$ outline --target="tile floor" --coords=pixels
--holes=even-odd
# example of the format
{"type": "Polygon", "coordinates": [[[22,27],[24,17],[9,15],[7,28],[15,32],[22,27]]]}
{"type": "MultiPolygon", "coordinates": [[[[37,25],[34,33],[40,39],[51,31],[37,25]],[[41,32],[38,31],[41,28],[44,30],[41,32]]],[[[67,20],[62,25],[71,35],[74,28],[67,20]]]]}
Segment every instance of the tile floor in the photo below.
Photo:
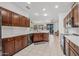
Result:
{"type": "Polygon", "coordinates": [[[49,42],[43,42],[36,44],[32,44],[29,46],[25,48],[19,52],[14,55],[15,56],[64,56],[63,52],[62,51],[60,46],[60,42],[58,38],[59,37],[53,37],[55,36],[51,35],[49,37],[49,42]]]}

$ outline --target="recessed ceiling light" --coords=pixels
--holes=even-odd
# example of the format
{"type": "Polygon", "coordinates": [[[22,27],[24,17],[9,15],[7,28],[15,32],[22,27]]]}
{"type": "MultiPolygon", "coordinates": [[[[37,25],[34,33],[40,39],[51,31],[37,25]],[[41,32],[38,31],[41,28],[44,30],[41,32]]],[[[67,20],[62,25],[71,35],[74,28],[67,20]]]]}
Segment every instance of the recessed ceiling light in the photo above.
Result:
{"type": "Polygon", "coordinates": [[[55,4],[55,8],[58,8],[60,6],[56,5],[55,4]]]}
{"type": "Polygon", "coordinates": [[[45,13],[44,16],[47,16],[49,14],[45,13]]]}
{"type": "Polygon", "coordinates": [[[44,8],[41,10],[46,11],[46,9],[44,8]]]}
{"type": "Polygon", "coordinates": [[[31,2],[26,2],[29,4],[31,4],[31,2]]]}
{"type": "Polygon", "coordinates": [[[34,13],[34,15],[38,16],[39,14],[38,13],[34,13]]]}

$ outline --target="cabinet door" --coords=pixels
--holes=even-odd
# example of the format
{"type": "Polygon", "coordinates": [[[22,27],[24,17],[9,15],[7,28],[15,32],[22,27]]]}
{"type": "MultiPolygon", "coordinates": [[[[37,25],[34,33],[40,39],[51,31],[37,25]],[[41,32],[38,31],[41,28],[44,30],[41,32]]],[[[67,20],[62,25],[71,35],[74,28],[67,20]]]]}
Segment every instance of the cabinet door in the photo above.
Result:
{"type": "Polygon", "coordinates": [[[30,27],[30,19],[28,19],[27,22],[27,27],[30,27]]]}
{"type": "Polygon", "coordinates": [[[38,41],[43,41],[43,34],[42,33],[38,33],[38,41]]]}
{"type": "Polygon", "coordinates": [[[8,56],[13,55],[15,51],[14,50],[14,39],[12,38],[8,38],[10,39],[3,39],[2,41],[2,45],[3,55],[7,56],[8,54],[8,56]]]}
{"type": "Polygon", "coordinates": [[[79,47],[72,42],[70,40],[70,45],[72,48],[76,53],[77,54],[79,55],[79,47]]]}
{"type": "Polygon", "coordinates": [[[78,56],[78,55],[73,48],[69,47],[70,51],[69,49],[69,55],[72,56],[78,56]]]}
{"type": "Polygon", "coordinates": [[[25,23],[27,28],[28,27],[30,26],[30,21],[26,16],[25,20],[26,19],[25,23]]]}
{"type": "Polygon", "coordinates": [[[26,35],[25,35],[21,37],[22,39],[22,46],[24,49],[27,45],[28,36],[26,35]]]}
{"type": "Polygon", "coordinates": [[[74,7],[74,21],[73,19],[74,24],[72,25],[77,26],[78,26],[78,22],[79,24],[78,19],[78,5],[74,7]]]}
{"type": "Polygon", "coordinates": [[[12,24],[11,20],[12,14],[11,12],[5,9],[1,8],[0,12],[1,10],[2,21],[2,25],[8,26],[12,24]]]}
{"type": "Polygon", "coordinates": [[[17,14],[16,13],[12,13],[12,26],[20,26],[20,16],[17,14]]]}
{"type": "Polygon", "coordinates": [[[20,16],[20,26],[25,27],[25,21],[26,21],[24,16],[20,16]]]}
{"type": "Polygon", "coordinates": [[[78,27],[79,25],[79,3],[78,5],[78,27]]]}
{"type": "Polygon", "coordinates": [[[15,52],[16,52],[22,49],[22,42],[21,37],[15,37],[15,52]]]}
{"type": "Polygon", "coordinates": [[[28,18],[25,18],[25,26],[28,27],[28,18]]]}
{"type": "Polygon", "coordinates": [[[39,41],[39,36],[36,32],[34,35],[33,33],[33,42],[35,42],[39,41]]]}
{"type": "Polygon", "coordinates": [[[49,41],[49,34],[48,33],[44,33],[43,36],[44,41],[49,41]]]}

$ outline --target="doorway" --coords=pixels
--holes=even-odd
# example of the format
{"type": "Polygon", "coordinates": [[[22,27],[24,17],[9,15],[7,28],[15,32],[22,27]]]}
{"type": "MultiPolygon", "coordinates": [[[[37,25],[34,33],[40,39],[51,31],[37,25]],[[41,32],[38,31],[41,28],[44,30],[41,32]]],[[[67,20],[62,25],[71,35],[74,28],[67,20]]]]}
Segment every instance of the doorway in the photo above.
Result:
{"type": "Polygon", "coordinates": [[[54,30],[53,28],[53,24],[47,24],[47,30],[49,30],[50,34],[53,34],[54,30]]]}

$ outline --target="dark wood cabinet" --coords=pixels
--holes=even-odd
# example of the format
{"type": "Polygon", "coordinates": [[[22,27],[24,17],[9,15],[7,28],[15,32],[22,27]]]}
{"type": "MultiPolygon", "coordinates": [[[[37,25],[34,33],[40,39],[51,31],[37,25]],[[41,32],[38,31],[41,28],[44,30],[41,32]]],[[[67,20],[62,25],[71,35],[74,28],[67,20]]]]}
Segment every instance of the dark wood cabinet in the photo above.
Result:
{"type": "MultiPolygon", "coordinates": [[[[70,41],[70,52],[71,52],[73,52],[75,56],[78,56],[79,54],[79,47],[70,41]]],[[[71,56],[73,55],[70,53],[70,57],[71,56]]]]}
{"type": "Polygon", "coordinates": [[[76,5],[73,10],[73,15],[74,13],[73,20],[73,26],[75,26],[75,27],[79,25],[79,23],[78,19],[79,21],[78,16],[78,5],[76,5]]]}
{"type": "Polygon", "coordinates": [[[64,49],[65,55],[70,56],[79,56],[79,46],[78,46],[70,41],[70,40],[65,37],[65,42],[64,49]]]}
{"type": "Polygon", "coordinates": [[[20,26],[26,27],[30,27],[30,21],[27,17],[21,16],[20,17],[20,26]]]}
{"type": "Polygon", "coordinates": [[[75,51],[73,48],[69,47],[69,56],[79,56],[75,51]]]}
{"type": "Polygon", "coordinates": [[[66,25],[67,21],[66,23],[67,19],[65,16],[64,21],[64,26],[66,29],[66,25]]]}
{"type": "Polygon", "coordinates": [[[43,36],[44,34],[43,33],[39,33],[38,39],[39,41],[43,41],[43,36]]]}
{"type": "Polygon", "coordinates": [[[1,7],[0,8],[0,14],[2,21],[2,25],[7,26],[12,26],[25,27],[30,27],[30,20],[26,17],[13,12],[1,7]]]}
{"type": "Polygon", "coordinates": [[[26,27],[25,26],[25,21],[26,23],[25,17],[21,16],[20,17],[20,26],[26,27]]]}
{"type": "Polygon", "coordinates": [[[27,27],[30,27],[30,19],[26,18],[26,22],[25,23],[27,27]]]}
{"type": "Polygon", "coordinates": [[[13,38],[6,38],[8,39],[3,39],[2,42],[2,47],[3,53],[2,51],[3,55],[4,55],[8,56],[13,55],[15,51],[14,46],[14,42],[13,38]]]}
{"type": "Polygon", "coordinates": [[[28,37],[28,35],[22,35],[20,36],[13,37],[9,38],[6,38],[2,39],[2,52],[3,56],[8,56],[12,55],[26,47],[27,47],[28,37]]]}
{"type": "Polygon", "coordinates": [[[2,25],[9,26],[13,25],[11,23],[11,21],[12,13],[9,11],[5,9],[1,8],[0,10],[2,19],[2,25]]]}
{"type": "Polygon", "coordinates": [[[14,13],[12,13],[12,26],[19,26],[20,24],[20,16],[18,14],[14,13]]]}
{"type": "Polygon", "coordinates": [[[73,8],[67,15],[64,19],[64,27],[66,28],[67,23],[71,23],[71,26],[74,27],[79,27],[79,4],[77,4],[77,5],[73,7],[73,8]],[[69,20],[70,20],[70,21],[69,22],[69,20]]]}
{"type": "Polygon", "coordinates": [[[37,42],[44,41],[49,41],[49,37],[48,39],[49,35],[50,34],[44,33],[34,33],[33,36],[33,42],[37,42]]]}
{"type": "Polygon", "coordinates": [[[36,34],[33,34],[33,42],[35,42],[39,41],[39,37],[38,33],[34,33],[36,34]]]}
{"type": "Polygon", "coordinates": [[[22,41],[21,36],[14,38],[15,40],[15,52],[17,52],[22,49],[22,41]]]}
{"type": "Polygon", "coordinates": [[[23,48],[27,47],[28,43],[27,45],[28,41],[28,35],[25,35],[21,37],[22,41],[23,41],[22,44],[22,48],[23,48]]]}
{"type": "Polygon", "coordinates": [[[43,36],[45,42],[46,40],[48,43],[49,39],[48,41],[49,37],[49,34],[47,33],[46,32],[43,36]]]}

